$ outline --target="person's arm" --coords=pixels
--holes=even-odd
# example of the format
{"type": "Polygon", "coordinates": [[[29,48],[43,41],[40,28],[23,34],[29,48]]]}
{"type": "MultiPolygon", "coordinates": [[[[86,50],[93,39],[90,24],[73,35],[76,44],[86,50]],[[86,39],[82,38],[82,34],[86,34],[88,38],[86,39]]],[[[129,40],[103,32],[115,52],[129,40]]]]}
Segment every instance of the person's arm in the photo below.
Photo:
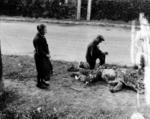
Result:
{"type": "Polygon", "coordinates": [[[99,56],[101,54],[109,55],[108,54],[108,52],[105,52],[101,51],[97,46],[99,56]]]}

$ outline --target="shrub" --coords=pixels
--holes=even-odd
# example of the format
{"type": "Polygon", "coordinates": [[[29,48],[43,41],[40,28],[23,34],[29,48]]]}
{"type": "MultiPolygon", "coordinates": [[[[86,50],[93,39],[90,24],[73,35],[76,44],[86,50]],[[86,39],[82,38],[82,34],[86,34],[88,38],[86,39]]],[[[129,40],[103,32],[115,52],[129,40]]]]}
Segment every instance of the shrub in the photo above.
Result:
{"type": "Polygon", "coordinates": [[[12,16],[19,15],[31,17],[46,17],[62,19],[63,18],[72,18],[76,17],[74,15],[76,11],[75,5],[71,4],[72,3],[66,4],[65,5],[64,0],[33,0],[35,1],[29,0],[1,0],[0,3],[0,15],[7,15],[12,16]]]}
{"type": "Polygon", "coordinates": [[[140,12],[145,12],[143,13],[147,14],[148,18],[150,17],[150,1],[144,0],[140,1],[142,0],[106,0],[108,1],[104,0],[94,0],[92,4],[92,19],[104,19],[119,20],[128,21],[138,18],[140,12]]]}
{"type": "MultiPolygon", "coordinates": [[[[18,15],[32,17],[45,17],[49,18],[66,19],[75,19],[76,17],[76,0],[73,0],[67,4],[64,3],[65,0],[0,0],[0,15],[8,15],[13,16],[18,15]]],[[[130,21],[130,20],[138,18],[140,12],[144,12],[147,16],[149,20],[150,18],[150,1],[146,0],[93,0],[92,3],[92,10],[91,19],[96,20],[104,19],[117,20],[130,21]]],[[[81,15],[81,17],[82,19],[86,19],[87,13],[87,1],[89,0],[82,0],[81,15]]]]}

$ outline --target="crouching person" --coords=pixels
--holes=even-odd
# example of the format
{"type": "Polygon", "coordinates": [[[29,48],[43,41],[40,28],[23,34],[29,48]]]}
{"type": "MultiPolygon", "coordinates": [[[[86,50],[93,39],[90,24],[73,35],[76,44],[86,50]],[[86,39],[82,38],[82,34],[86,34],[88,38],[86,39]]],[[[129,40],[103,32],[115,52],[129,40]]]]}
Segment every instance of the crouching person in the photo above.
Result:
{"type": "Polygon", "coordinates": [[[102,65],[105,64],[105,58],[108,53],[106,52],[102,52],[98,47],[99,43],[102,43],[104,40],[103,36],[99,35],[94,40],[94,41],[88,45],[87,51],[86,54],[86,60],[88,64],[88,66],[86,65],[85,67],[81,62],[80,67],[83,68],[87,68],[94,69],[96,64],[96,60],[99,59],[100,63],[98,64],[102,65]]]}
{"type": "Polygon", "coordinates": [[[53,68],[50,60],[50,55],[48,45],[45,37],[46,31],[47,33],[46,26],[44,24],[38,25],[37,28],[38,33],[36,35],[33,41],[33,44],[35,49],[35,53],[34,55],[35,61],[37,72],[37,87],[42,88],[46,88],[50,85],[46,81],[50,80],[50,74],[54,73],[53,72],[53,68]]]}

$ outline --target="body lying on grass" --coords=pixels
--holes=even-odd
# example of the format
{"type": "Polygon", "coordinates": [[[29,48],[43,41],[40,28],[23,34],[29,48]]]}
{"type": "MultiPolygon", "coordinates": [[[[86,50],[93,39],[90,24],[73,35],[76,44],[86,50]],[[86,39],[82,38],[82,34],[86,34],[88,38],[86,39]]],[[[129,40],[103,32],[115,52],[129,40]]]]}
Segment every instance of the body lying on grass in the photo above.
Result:
{"type": "Polygon", "coordinates": [[[132,88],[134,90],[139,92],[140,93],[144,93],[144,85],[143,81],[144,77],[144,71],[142,70],[136,70],[132,68],[125,68],[116,66],[106,65],[102,65],[104,66],[99,66],[96,70],[92,70],[80,68],[76,68],[75,66],[75,73],[74,71],[71,75],[71,77],[74,77],[75,79],[85,83],[87,85],[88,85],[94,82],[102,80],[108,83],[109,89],[112,92],[116,92],[122,90],[124,86],[126,86],[132,88]]]}

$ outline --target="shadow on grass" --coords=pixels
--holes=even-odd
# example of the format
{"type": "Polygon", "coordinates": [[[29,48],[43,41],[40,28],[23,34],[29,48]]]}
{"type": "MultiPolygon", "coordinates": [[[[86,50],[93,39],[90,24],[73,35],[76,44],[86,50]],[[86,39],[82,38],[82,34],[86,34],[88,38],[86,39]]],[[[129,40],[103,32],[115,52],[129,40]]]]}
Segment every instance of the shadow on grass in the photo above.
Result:
{"type": "Polygon", "coordinates": [[[19,97],[14,91],[10,90],[8,90],[6,89],[0,97],[0,111],[2,111],[6,109],[8,105],[9,104],[18,99],[19,97]]]}

